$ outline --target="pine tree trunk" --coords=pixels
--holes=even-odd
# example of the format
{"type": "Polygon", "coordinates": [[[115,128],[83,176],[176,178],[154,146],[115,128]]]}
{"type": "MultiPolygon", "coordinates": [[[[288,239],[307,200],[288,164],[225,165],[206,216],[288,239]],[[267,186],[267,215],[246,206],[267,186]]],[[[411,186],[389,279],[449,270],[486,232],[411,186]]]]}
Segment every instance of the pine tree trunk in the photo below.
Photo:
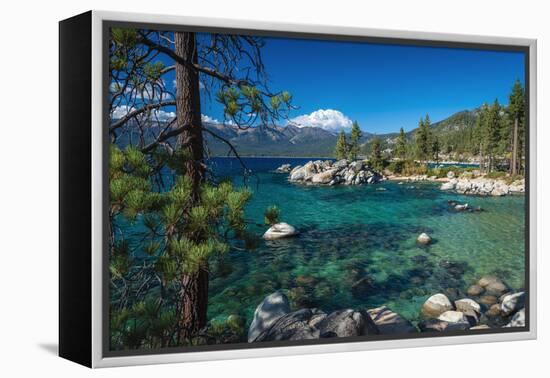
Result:
{"type": "Polygon", "coordinates": [[[512,155],[511,170],[511,174],[512,176],[517,174],[517,168],[518,141],[518,118],[515,118],[514,122],[513,139],[512,155]]]}
{"type": "MultiPolygon", "coordinates": [[[[204,179],[205,172],[203,162],[204,156],[200,101],[199,78],[198,72],[189,65],[176,63],[176,108],[177,122],[179,127],[185,126],[185,131],[178,136],[178,145],[189,155],[185,165],[187,176],[191,178],[193,186],[192,201],[199,201],[200,186],[204,179]]],[[[188,340],[195,335],[206,323],[206,318],[208,295],[208,267],[206,262],[197,272],[181,276],[181,313],[179,314],[180,340],[188,340]]],[[[174,32],[175,54],[189,62],[197,63],[197,51],[195,34],[187,32],[174,32]]]]}
{"type": "Polygon", "coordinates": [[[483,173],[484,173],[484,167],[483,154],[482,145],[480,142],[480,147],[479,151],[480,155],[480,172],[483,173]]]}

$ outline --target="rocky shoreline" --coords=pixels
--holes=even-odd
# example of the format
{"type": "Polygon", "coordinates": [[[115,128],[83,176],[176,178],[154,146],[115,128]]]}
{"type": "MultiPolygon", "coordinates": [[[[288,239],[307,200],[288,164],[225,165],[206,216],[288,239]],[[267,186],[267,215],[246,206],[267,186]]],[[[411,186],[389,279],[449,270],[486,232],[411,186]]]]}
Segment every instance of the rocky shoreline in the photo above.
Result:
{"type": "Polygon", "coordinates": [[[492,179],[484,177],[470,178],[461,178],[452,178],[440,186],[440,190],[449,190],[454,191],[460,194],[486,196],[503,196],[513,194],[525,194],[525,179],[516,180],[508,185],[504,180],[492,179]]]}
{"type": "Polygon", "coordinates": [[[372,335],[405,334],[423,332],[435,332],[477,330],[497,328],[525,327],[525,291],[514,292],[501,280],[493,276],[485,276],[467,289],[468,296],[462,297],[452,301],[444,293],[437,293],[431,296],[425,301],[420,310],[420,320],[415,324],[384,305],[370,309],[342,309],[328,313],[316,308],[303,308],[292,312],[289,299],[280,291],[268,295],[256,308],[253,319],[248,330],[247,341],[251,342],[320,339],[324,338],[372,335]]]}
{"type": "Polygon", "coordinates": [[[375,184],[388,180],[402,182],[434,182],[441,183],[440,189],[444,191],[453,191],[460,194],[482,196],[501,196],[525,193],[525,179],[520,179],[509,182],[504,178],[488,178],[477,170],[466,172],[457,177],[453,171],[448,172],[447,177],[439,177],[432,175],[396,175],[390,172],[381,173],[374,170],[364,161],[350,161],[343,159],[338,161],[322,160],[310,161],[303,165],[299,165],[293,168],[288,163],[280,166],[274,172],[288,174],[289,182],[311,185],[322,185],[326,186],[343,185],[356,185],[375,184]]]}

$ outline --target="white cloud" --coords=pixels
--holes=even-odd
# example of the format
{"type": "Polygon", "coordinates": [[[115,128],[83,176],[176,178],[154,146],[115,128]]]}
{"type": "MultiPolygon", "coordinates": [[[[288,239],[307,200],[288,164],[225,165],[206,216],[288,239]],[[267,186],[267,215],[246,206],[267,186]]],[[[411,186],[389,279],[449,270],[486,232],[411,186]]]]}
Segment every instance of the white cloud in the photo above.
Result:
{"type": "Polygon", "coordinates": [[[207,123],[218,124],[222,123],[217,119],[216,119],[204,114],[202,114],[201,117],[202,122],[207,123]]]}
{"type": "Polygon", "coordinates": [[[235,125],[235,123],[230,119],[222,121],[220,121],[217,119],[204,114],[201,114],[201,118],[202,122],[207,123],[221,125],[235,125]]]}
{"type": "MultiPolygon", "coordinates": [[[[151,119],[157,119],[161,121],[165,121],[170,120],[176,117],[176,113],[173,111],[167,111],[160,109],[156,109],[151,111],[151,119]]],[[[114,108],[111,114],[111,119],[118,119],[122,118],[135,109],[136,108],[126,105],[121,105],[114,108]]]]}
{"type": "Polygon", "coordinates": [[[112,119],[119,119],[125,116],[130,112],[134,110],[134,108],[126,105],[119,105],[121,106],[116,106],[113,110],[111,116],[112,119]]]}
{"type": "Polygon", "coordinates": [[[308,114],[298,116],[290,120],[290,123],[294,124],[299,127],[316,127],[335,132],[342,130],[349,131],[352,125],[352,120],[338,110],[328,109],[320,109],[308,114]]]}
{"type": "Polygon", "coordinates": [[[152,115],[162,121],[165,121],[170,120],[176,117],[176,113],[172,111],[156,110],[154,110],[152,115]]]}

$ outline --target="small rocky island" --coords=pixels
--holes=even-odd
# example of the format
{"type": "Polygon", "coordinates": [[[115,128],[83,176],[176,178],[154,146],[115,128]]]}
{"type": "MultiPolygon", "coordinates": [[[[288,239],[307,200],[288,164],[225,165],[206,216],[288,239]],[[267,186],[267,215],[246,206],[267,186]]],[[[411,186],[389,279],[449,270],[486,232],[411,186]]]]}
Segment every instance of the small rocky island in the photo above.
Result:
{"type": "Polygon", "coordinates": [[[289,177],[289,181],[299,183],[314,185],[326,185],[331,186],[340,184],[347,185],[355,185],[374,184],[385,180],[386,178],[380,173],[374,170],[364,161],[354,161],[350,162],[346,158],[335,162],[328,160],[324,160],[310,161],[305,164],[294,167],[290,172],[289,177]]]}

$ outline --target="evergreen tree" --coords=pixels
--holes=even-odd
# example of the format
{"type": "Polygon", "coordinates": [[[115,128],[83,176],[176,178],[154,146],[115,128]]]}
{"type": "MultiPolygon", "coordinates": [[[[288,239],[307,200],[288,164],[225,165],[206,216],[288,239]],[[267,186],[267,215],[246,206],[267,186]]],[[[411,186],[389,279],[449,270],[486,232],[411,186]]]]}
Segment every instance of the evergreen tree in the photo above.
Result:
{"type": "MultiPolygon", "coordinates": [[[[115,239],[118,218],[122,216],[138,214],[152,224],[156,223],[157,232],[148,234],[135,249],[143,249],[160,241],[163,247],[151,259],[175,274],[174,280],[180,287],[172,290],[170,300],[176,312],[175,344],[189,343],[206,324],[208,297],[209,257],[222,250],[218,241],[230,235],[238,237],[245,233],[240,227],[240,208],[249,196],[212,180],[206,169],[204,132],[226,144],[242,165],[245,176],[248,170],[231,143],[212,130],[202,127],[200,84],[210,91],[219,90],[215,99],[223,106],[226,121],[230,121],[242,129],[255,125],[273,123],[281,117],[287,118],[291,107],[291,95],[287,92],[273,92],[268,88],[261,53],[264,42],[261,37],[239,36],[219,34],[207,35],[184,32],[155,31],[143,29],[112,28],[109,44],[110,112],[109,136],[113,145],[125,145],[129,143],[133,149],[115,155],[124,162],[122,171],[116,169],[112,172],[122,176],[123,180],[114,179],[114,194],[125,193],[123,202],[113,204],[111,215],[111,263],[116,265],[118,249],[125,252],[127,241],[115,239]],[[149,169],[145,176],[137,175],[138,171],[131,170],[132,160],[139,156],[140,152],[149,169]],[[157,116],[161,110],[176,116],[168,121],[157,116]],[[221,223],[225,224],[233,230],[228,234],[221,223]],[[166,172],[171,172],[173,177],[169,180],[165,179],[166,172]],[[214,184],[221,188],[221,192],[209,186],[214,184]],[[160,198],[154,193],[168,193],[160,198]],[[245,65],[247,70],[239,70],[240,65],[245,65]],[[214,206],[203,201],[216,201],[214,206]],[[171,84],[175,75],[175,90],[171,84]],[[189,253],[181,254],[185,248],[189,253]]],[[[130,311],[131,302],[136,300],[127,294],[112,293],[113,308],[130,311]]],[[[149,265],[141,265],[130,268],[128,275],[148,281],[154,274],[149,265]]],[[[139,334],[136,330],[128,343],[134,345],[138,343],[139,334]]],[[[127,287],[123,284],[111,288],[116,293],[116,287],[127,287]]],[[[129,280],[128,276],[119,279],[129,280]]]]}
{"type": "Polygon", "coordinates": [[[371,146],[371,153],[369,157],[369,162],[372,168],[378,171],[381,171],[384,167],[384,161],[382,156],[381,147],[381,143],[380,138],[376,137],[372,139],[371,146]]]}
{"type": "Polygon", "coordinates": [[[400,158],[400,159],[404,159],[406,158],[407,150],[407,142],[405,133],[403,128],[401,126],[400,130],[399,135],[396,140],[394,156],[400,158]]]}
{"type": "Polygon", "coordinates": [[[419,122],[419,127],[416,133],[416,154],[418,159],[422,161],[428,160],[430,152],[430,139],[429,120],[428,115],[425,121],[422,117],[419,122]]]}
{"type": "Polygon", "coordinates": [[[437,135],[436,135],[432,137],[431,151],[432,155],[432,156],[437,165],[438,162],[439,164],[439,158],[440,148],[439,139],[437,135]]]}
{"type": "Polygon", "coordinates": [[[524,147],[525,139],[524,134],[525,126],[524,128],[525,120],[525,96],[523,87],[520,81],[517,79],[513,86],[509,99],[508,114],[510,119],[513,124],[511,142],[511,150],[510,173],[513,175],[517,174],[521,169],[521,158],[524,152],[524,147]]]}
{"type": "Polygon", "coordinates": [[[485,162],[487,151],[486,124],[486,121],[489,110],[489,106],[485,103],[480,107],[476,122],[474,130],[474,138],[476,142],[475,151],[477,151],[479,158],[480,169],[483,173],[486,169],[485,162]]]}
{"type": "MultiPolygon", "coordinates": [[[[188,175],[177,174],[175,181],[166,192],[153,191],[152,167],[145,154],[131,146],[122,150],[112,144],[110,156],[110,203],[109,214],[112,219],[123,217],[129,222],[140,224],[142,231],[139,236],[145,242],[138,248],[147,258],[133,252],[130,248],[125,234],[111,232],[110,269],[112,283],[125,287],[123,293],[116,294],[126,305],[111,311],[111,345],[115,348],[137,347],[146,346],[151,348],[178,345],[183,341],[189,343],[189,339],[181,340],[182,334],[181,321],[179,317],[180,307],[185,305],[183,299],[177,295],[187,284],[180,279],[200,272],[200,267],[214,256],[224,254],[230,250],[226,237],[231,234],[238,238],[245,237],[244,207],[250,197],[248,190],[235,190],[230,182],[222,182],[215,186],[204,182],[199,189],[199,198],[193,198],[193,183],[188,175]],[[159,297],[152,297],[142,290],[143,284],[141,276],[149,272],[159,279],[159,297]],[[144,265],[148,268],[143,273],[135,267],[144,265]]],[[[177,171],[184,166],[186,158],[180,154],[158,157],[177,171]]]]}
{"type": "Polygon", "coordinates": [[[349,153],[349,148],[346,137],[345,132],[342,130],[339,134],[336,144],[335,151],[335,155],[338,160],[347,158],[349,153]]]}
{"type": "Polygon", "coordinates": [[[354,121],[352,125],[350,140],[348,157],[350,161],[352,161],[356,160],[360,150],[360,139],[362,136],[362,132],[357,122],[358,121],[354,121]]]}
{"type": "Polygon", "coordinates": [[[488,170],[490,172],[494,170],[496,163],[496,157],[498,153],[499,145],[501,134],[501,127],[502,123],[501,116],[501,109],[500,105],[496,99],[493,104],[489,108],[485,120],[485,134],[486,148],[489,159],[488,170]]]}

